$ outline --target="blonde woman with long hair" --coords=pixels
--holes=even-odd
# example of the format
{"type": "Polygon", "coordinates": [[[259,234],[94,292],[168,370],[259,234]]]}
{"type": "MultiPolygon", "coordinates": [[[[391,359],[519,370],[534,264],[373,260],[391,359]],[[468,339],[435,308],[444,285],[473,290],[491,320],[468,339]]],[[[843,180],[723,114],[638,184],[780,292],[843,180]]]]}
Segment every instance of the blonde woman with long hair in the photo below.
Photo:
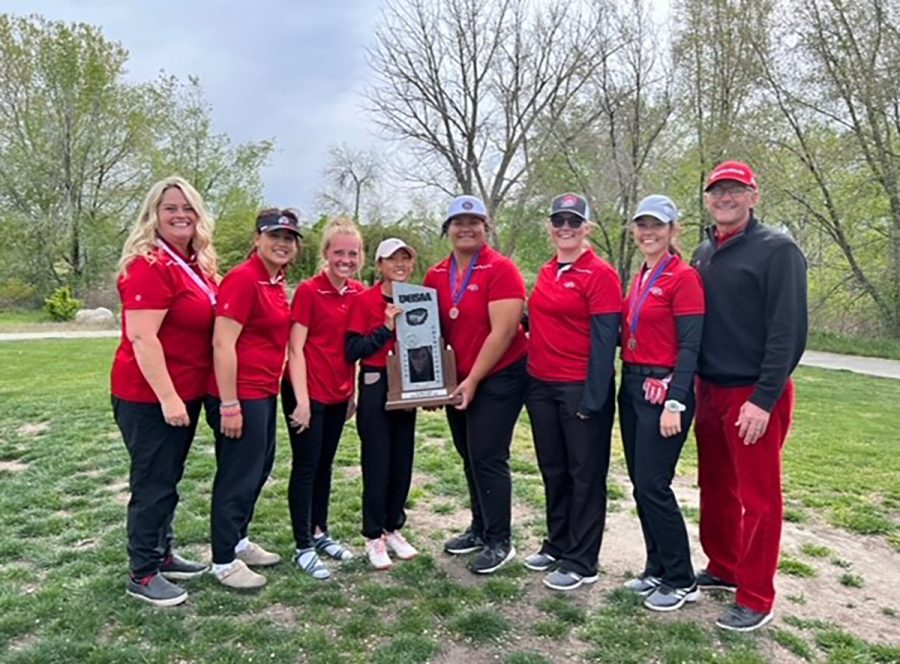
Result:
{"type": "Polygon", "coordinates": [[[365,290],[364,285],[353,279],[364,256],[363,239],[357,226],[351,220],[335,219],[326,227],[321,243],[323,271],[298,285],[292,304],[292,322],[289,346],[289,368],[282,385],[282,404],[289,431],[293,455],[288,493],[290,511],[296,546],[295,562],[298,568],[316,579],[323,580],[330,576],[330,570],[321,562],[320,554],[338,561],[352,558],[351,551],[330,537],[328,530],[328,512],[333,461],[345,422],[354,412],[354,366],[346,360],[344,344],[350,300],[365,290]]]}
{"type": "Polygon", "coordinates": [[[211,242],[213,223],[198,192],[182,178],[173,176],[155,183],[148,193],[136,222],[123,247],[117,283],[122,305],[122,335],[110,375],[113,412],[131,459],[129,483],[131,492],[127,520],[130,573],[126,593],[160,608],[179,604],[187,599],[187,591],[169,580],[188,579],[205,573],[207,565],[183,559],[173,552],[172,520],[179,499],[177,488],[194,435],[212,372],[212,339],[217,291],[216,255],[211,242]]]}

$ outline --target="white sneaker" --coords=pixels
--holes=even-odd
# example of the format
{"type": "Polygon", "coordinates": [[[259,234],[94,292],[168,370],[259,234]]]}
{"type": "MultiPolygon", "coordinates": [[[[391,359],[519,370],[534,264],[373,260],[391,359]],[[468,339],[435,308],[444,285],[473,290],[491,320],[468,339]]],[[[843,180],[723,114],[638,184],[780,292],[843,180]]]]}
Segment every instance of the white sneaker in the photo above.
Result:
{"type": "Polygon", "coordinates": [[[412,546],[403,536],[399,531],[385,533],[384,540],[388,551],[392,552],[399,558],[403,560],[408,560],[414,558],[418,553],[417,549],[412,546]]]}
{"type": "Polygon", "coordinates": [[[392,567],[392,563],[387,552],[384,537],[368,540],[365,548],[366,554],[373,567],[377,570],[386,570],[392,567]]]}

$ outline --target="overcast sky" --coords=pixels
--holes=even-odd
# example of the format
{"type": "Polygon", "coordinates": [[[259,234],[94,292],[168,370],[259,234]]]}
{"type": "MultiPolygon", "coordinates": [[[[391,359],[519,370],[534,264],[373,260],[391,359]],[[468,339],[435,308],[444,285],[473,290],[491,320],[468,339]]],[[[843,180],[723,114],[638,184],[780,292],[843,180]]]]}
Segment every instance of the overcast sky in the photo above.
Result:
{"type": "Polygon", "coordinates": [[[352,147],[369,147],[377,142],[374,128],[361,109],[366,79],[365,48],[371,43],[382,0],[255,0],[248,2],[201,0],[1,0],[0,11],[21,15],[37,13],[49,19],[84,22],[100,26],[105,36],[124,45],[130,53],[129,76],[134,82],[154,79],[161,70],[185,79],[190,75],[200,76],[207,100],[212,104],[215,128],[238,142],[273,138],[277,148],[263,175],[268,202],[283,206],[297,206],[306,213],[312,212],[329,145],[344,143],[352,147]]]}

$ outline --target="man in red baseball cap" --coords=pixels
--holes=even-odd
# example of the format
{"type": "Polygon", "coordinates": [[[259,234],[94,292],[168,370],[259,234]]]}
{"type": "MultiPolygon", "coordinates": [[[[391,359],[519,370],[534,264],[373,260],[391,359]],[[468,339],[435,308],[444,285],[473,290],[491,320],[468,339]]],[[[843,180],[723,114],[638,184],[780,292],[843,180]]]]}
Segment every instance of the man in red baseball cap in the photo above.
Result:
{"type": "Polygon", "coordinates": [[[706,296],[706,312],[698,370],[695,431],[697,440],[700,495],[700,539],[710,564],[695,575],[700,588],[736,591],[736,601],[715,623],[721,628],[736,631],[754,631],[771,621],[782,524],[781,451],[793,416],[794,390],[790,376],[804,351],[807,332],[807,289],[805,257],[789,235],[763,225],[753,214],[760,197],[756,176],[746,163],[727,160],[711,171],[705,188],[705,205],[714,223],[691,260],[703,279],[706,296]]]}

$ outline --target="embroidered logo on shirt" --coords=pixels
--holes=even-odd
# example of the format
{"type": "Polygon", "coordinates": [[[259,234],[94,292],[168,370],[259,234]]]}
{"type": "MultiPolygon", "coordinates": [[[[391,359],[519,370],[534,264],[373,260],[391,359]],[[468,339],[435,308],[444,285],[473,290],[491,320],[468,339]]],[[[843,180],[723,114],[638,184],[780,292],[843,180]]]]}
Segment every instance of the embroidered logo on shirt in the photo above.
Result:
{"type": "Polygon", "coordinates": [[[661,288],[655,286],[650,289],[650,293],[656,296],[662,296],[664,292],[661,288]]]}
{"type": "Polygon", "coordinates": [[[569,281],[563,283],[564,288],[569,288],[571,289],[576,287],[576,286],[575,282],[569,281]]]}
{"type": "Polygon", "coordinates": [[[478,284],[470,284],[467,288],[467,290],[472,292],[476,292],[480,289],[479,288],[478,284]]]}

